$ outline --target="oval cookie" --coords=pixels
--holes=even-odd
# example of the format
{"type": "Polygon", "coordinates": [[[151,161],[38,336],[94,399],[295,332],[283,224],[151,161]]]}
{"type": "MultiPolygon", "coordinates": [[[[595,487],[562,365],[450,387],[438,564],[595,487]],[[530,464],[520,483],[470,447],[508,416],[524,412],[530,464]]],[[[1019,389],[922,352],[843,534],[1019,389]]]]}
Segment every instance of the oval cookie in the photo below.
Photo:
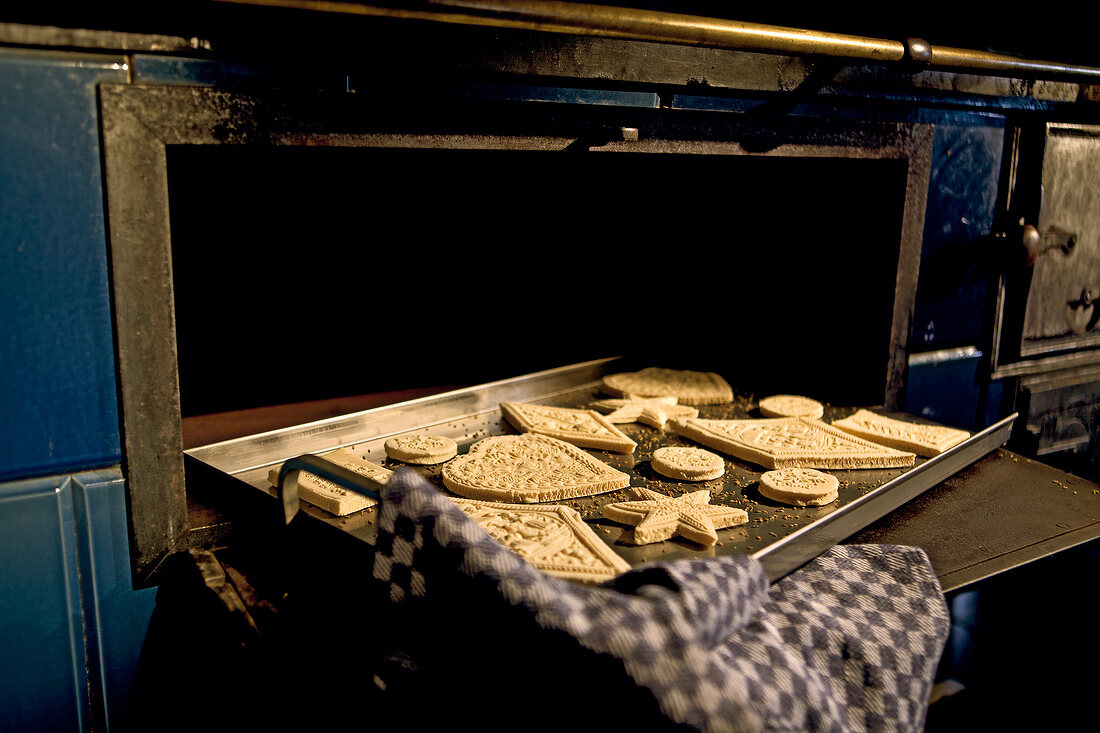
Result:
{"type": "Polygon", "coordinates": [[[407,463],[421,465],[437,464],[448,460],[457,456],[457,442],[448,437],[420,434],[397,436],[387,439],[384,444],[384,449],[389,458],[407,463]]]}
{"type": "Polygon", "coordinates": [[[830,503],[838,498],[839,481],[835,476],[810,468],[783,468],[765,472],[761,475],[759,488],[761,495],[779,502],[796,506],[822,506],[830,503]]]}
{"type": "Polygon", "coordinates": [[[696,448],[680,446],[670,446],[657,449],[652,454],[651,465],[656,472],[669,478],[692,481],[703,481],[718,478],[725,473],[725,463],[722,457],[712,452],[696,448]]]}
{"type": "Polygon", "coordinates": [[[759,409],[762,415],[773,418],[778,417],[796,417],[821,418],[824,413],[824,407],[822,403],[809,398],[793,395],[774,395],[760,400],[759,409]]]}
{"type": "Polygon", "coordinates": [[[639,371],[605,375],[602,380],[603,391],[618,397],[634,396],[645,397],[676,396],[680,405],[695,405],[727,404],[733,400],[732,387],[717,373],[654,367],[649,367],[639,371]]]}

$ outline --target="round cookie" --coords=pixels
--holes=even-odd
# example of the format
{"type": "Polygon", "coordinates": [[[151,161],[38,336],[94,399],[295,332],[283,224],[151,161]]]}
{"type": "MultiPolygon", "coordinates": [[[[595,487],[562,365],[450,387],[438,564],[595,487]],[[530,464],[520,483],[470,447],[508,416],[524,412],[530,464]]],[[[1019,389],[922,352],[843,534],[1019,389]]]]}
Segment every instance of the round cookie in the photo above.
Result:
{"type": "Polygon", "coordinates": [[[387,456],[393,459],[412,464],[425,465],[441,463],[457,456],[457,443],[453,439],[441,436],[421,434],[410,434],[397,436],[387,439],[383,445],[387,456]]]}
{"type": "Polygon", "coordinates": [[[678,480],[699,481],[711,480],[722,476],[725,471],[725,464],[722,457],[712,452],[697,448],[681,446],[669,446],[655,450],[652,455],[651,464],[654,470],[661,475],[678,480]]]}
{"type": "Polygon", "coordinates": [[[795,506],[822,506],[835,501],[838,497],[839,480],[834,476],[811,468],[781,468],[763,473],[760,478],[759,490],[762,495],[775,501],[795,506]]]}
{"type": "Polygon", "coordinates": [[[822,403],[809,398],[793,395],[775,395],[759,400],[759,407],[761,414],[768,418],[793,417],[822,418],[824,412],[824,407],[822,403]]]}

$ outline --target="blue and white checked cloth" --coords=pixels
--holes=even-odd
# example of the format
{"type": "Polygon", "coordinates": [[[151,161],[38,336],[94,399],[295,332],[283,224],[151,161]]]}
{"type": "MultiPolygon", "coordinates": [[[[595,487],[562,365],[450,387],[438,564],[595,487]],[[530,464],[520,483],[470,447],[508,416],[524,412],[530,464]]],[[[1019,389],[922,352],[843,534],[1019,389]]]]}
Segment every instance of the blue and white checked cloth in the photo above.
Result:
{"type": "Polygon", "coordinates": [[[436,488],[410,469],[398,470],[383,493],[372,577],[383,600],[376,630],[381,651],[373,680],[397,717],[413,728],[417,721],[474,721],[483,729],[635,728],[722,731],[921,731],[931,685],[949,630],[949,613],[927,557],[919,548],[878,545],[837,546],[770,587],[760,564],[746,555],[642,565],[602,586],[587,586],[547,576],[495,541],[436,488]]]}

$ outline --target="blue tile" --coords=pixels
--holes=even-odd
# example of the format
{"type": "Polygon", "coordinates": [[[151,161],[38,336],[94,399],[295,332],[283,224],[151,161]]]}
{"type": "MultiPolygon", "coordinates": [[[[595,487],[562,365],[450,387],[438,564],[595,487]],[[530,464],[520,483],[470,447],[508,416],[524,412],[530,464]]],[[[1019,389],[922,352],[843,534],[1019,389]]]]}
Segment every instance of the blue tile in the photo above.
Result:
{"type": "Polygon", "coordinates": [[[72,481],[77,531],[79,539],[81,579],[91,682],[98,694],[93,699],[102,700],[104,708],[99,711],[107,727],[126,719],[127,700],[136,672],[142,648],[155,603],[156,588],[136,589],[132,587],[126,506],[125,482],[118,467],[114,468],[74,475],[72,481]]]}
{"type": "Polygon", "coordinates": [[[920,279],[914,310],[910,351],[929,351],[984,342],[989,293],[997,283],[989,265],[991,255],[982,238],[992,233],[999,185],[1004,139],[1004,126],[992,120],[986,125],[967,124],[967,119],[955,123],[945,122],[936,126],[924,230],[920,279]]]}
{"type": "Polygon", "coordinates": [[[139,54],[132,57],[134,81],[141,83],[203,85],[224,85],[264,79],[266,75],[258,70],[243,65],[214,60],[139,54]]]}
{"type": "Polygon", "coordinates": [[[85,730],[89,722],[88,692],[84,652],[71,481],[66,476],[0,484],[0,618],[0,706],[0,731],[85,730]]]}
{"type": "Polygon", "coordinates": [[[982,410],[985,385],[980,376],[980,368],[983,362],[982,352],[973,347],[960,348],[910,355],[906,390],[905,411],[939,423],[971,431],[987,427],[980,421],[985,417],[982,410]]]}
{"type": "Polygon", "coordinates": [[[0,480],[58,473],[119,462],[120,447],[100,156],[96,84],[102,81],[124,81],[127,73],[121,58],[10,50],[0,52],[0,228],[0,286],[5,294],[0,304],[0,474],[0,480]]]}

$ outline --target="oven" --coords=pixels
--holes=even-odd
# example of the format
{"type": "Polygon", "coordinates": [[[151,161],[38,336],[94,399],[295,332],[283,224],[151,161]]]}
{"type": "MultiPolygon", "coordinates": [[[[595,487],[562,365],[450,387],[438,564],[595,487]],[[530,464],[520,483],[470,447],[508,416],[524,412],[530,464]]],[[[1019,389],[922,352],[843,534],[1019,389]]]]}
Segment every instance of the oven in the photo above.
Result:
{"type": "MultiPolygon", "coordinates": [[[[565,3],[455,3],[255,8],[236,2],[213,44],[126,55],[126,74],[95,87],[130,578],[134,590],[158,589],[164,600],[149,632],[147,665],[136,686],[151,714],[205,677],[229,685],[242,669],[257,677],[237,689],[242,703],[269,698],[262,666],[271,644],[298,662],[336,664],[341,654],[309,626],[332,613],[369,613],[370,604],[347,579],[371,559],[378,529],[375,509],[339,516],[302,500],[288,512],[279,467],[345,447],[389,467],[382,444],[388,437],[429,429],[452,435],[463,450],[484,437],[513,431],[498,409],[502,400],[584,407],[597,397],[604,375],[655,366],[717,372],[733,386],[736,399],[718,417],[755,417],[759,398],[784,392],[814,397],[836,419],[860,407],[971,432],[959,448],[913,466],[847,476],[841,503],[825,511],[759,513],[756,524],[705,551],[675,542],[661,555],[613,542],[628,563],[750,553],[775,582],[839,543],[869,541],[927,546],[945,590],[955,594],[1008,571],[1089,546],[1095,535],[1096,427],[1100,378],[1092,162],[1100,152],[1092,67],[1024,62],[992,53],[831,33],[793,33],[743,23],[565,3]],[[1041,484],[1042,512],[1004,531],[1004,517],[1027,513],[1041,484]],[[272,17],[280,21],[258,36],[245,31],[272,17]],[[241,668],[235,663],[237,645],[253,653],[241,668]]],[[[749,497],[760,468],[732,461],[725,490],[749,497]]],[[[647,464],[651,441],[636,456],[611,459],[640,485],[655,479],[647,464]]]]}
{"type": "Polygon", "coordinates": [[[832,404],[901,407],[932,139],[930,125],[798,120],[766,130],[782,140],[757,148],[761,129],[708,111],[651,106],[581,106],[492,99],[379,105],[347,92],[304,94],[127,85],[101,88],[119,363],[128,472],[136,568],[153,568],[176,544],[187,521],[182,418],[260,406],[447,385],[478,385],[610,357],[635,365],[653,361],[720,373],[747,394],[806,393],[832,404]],[[793,221],[787,213],[794,203],[804,215],[793,221]]]}
{"type": "Polygon", "coordinates": [[[301,83],[282,63],[230,43],[229,59],[243,53],[255,66],[197,62],[191,69],[163,65],[153,59],[137,70],[148,83],[102,85],[100,95],[122,430],[135,578],[149,578],[167,556],[188,544],[185,427],[213,415],[378,394],[425,396],[621,357],[620,369],[666,364],[723,374],[748,399],[784,392],[813,395],[831,406],[868,405],[960,427],[976,434],[1020,412],[1011,445],[1039,458],[1087,455],[1092,444],[1092,320],[1088,174],[1093,128],[1052,114],[1077,87],[1051,69],[1052,80],[1030,92],[1040,100],[1021,112],[1005,59],[908,41],[900,56],[894,44],[829,34],[791,39],[736,22],[707,30],[673,24],[667,14],[532,6],[520,13],[566,12],[570,27],[547,31],[532,22],[489,12],[479,22],[366,10],[374,43],[361,60],[338,56],[340,73],[301,83]],[[844,67],[839,60],[893,59],[913,78],[883,77],[875,67],[844,67]],[[392,83],[393,71],[432,69],[422,84],[392,83]],[[968,61],[988,76],[944,78],[947,70],[968,61]],[[908,102],[890,104],[892,85],[909,88],[908,102]],[[1002,95],[998,113],[982,95],[1002,95]]]}

